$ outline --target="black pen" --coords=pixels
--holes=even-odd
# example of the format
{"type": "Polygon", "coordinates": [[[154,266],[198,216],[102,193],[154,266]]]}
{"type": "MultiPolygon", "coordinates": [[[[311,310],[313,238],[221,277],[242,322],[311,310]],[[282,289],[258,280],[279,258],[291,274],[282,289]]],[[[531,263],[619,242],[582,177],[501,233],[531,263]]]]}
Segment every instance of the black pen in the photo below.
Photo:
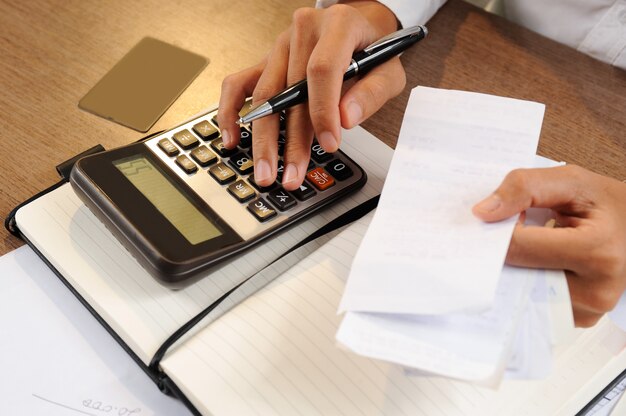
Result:
{"type": "MultiPolygon", "coordinates": [[[[418,25],[400,30],[390,34],[369,45],[365,49],[354,54],[351,62],[343,77],[344,81],[367,71],[399,54],[426,36],[428,32],[426,27],[418,25]]],[[[237,124],[246,124],[263,117],[280,112],[288,108],[304,102],[308,97],[307,79],[304,79],[287,88],[265,102],[259,105],[238,120],[237,124]]]]}

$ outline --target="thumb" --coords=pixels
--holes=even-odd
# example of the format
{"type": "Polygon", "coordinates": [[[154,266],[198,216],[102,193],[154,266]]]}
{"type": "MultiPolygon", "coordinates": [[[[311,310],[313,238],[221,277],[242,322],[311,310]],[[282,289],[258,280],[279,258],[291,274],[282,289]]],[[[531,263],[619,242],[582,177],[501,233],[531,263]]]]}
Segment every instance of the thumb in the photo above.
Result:
{"type": "Polygon", "coordinates": [[[569,204],[575,199],[581,188],[581,174],[585,175],[585,170],[576,166],[562,166],[564,167],[529,169],[519,169],[511,171],[494,193],[475,205],[472,210],[475,216],[487,222],[499,221],[510,217],[532,207],[555,208],[569,204]]]}
{"type": "Polygon", "coordinates": [[[357,125],[369,117],[377,111],[390,99],[401,93],[405,86],[406,82],[406,74],[400,61],[397,57],[379,66],[374,68],[367,73],[345,92],[340,102],[340,114],[342,127],[349,129],[357,125]]]}

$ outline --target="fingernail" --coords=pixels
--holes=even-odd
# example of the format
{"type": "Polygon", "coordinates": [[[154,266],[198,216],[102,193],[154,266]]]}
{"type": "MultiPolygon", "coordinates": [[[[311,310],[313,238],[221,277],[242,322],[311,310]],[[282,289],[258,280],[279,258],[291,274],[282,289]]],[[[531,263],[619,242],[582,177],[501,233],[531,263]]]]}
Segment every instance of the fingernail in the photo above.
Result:
{"type": "Polygon", "coordinates": [[[254,171],[255,177],[255,181],[262,182],[271,179],[271,169],[270,165],[268,161],[264,159],[259,159],[261,160],[256,161],[255,172],[254,171]]]}
{"type": "Polygon", "coordinates": [[[352,101],[348,104],[347,109],[348,121],[351,126],[353,126],[357,124],[361,121],[363,114],[362,108],[361,107],[357,102],[353,101],[352,101]]]}
{"type": "Polygon", "coordinates": [[[298,170],[296,165],[292,163],[290,163],[285,167],[282,181],[283,185],[286,184],[293,182],[298,179],[298,170]]]}
{"type": "Polygon", "coordinates": [[[222,129],[221,132],[223,142],[226,147],[229,147],[231,143],[231,137],[229,131],[226,129],[222,129]]]}
{"type": "Polygon", "coordinates": [[[476,210],[484,212],[492,212],[498,209],[502,204],[502,200],[497,194],[493,194],[488,197],[482,201],[478,203],[475,207],[476,210]]]}
{"type": "Polygon", "coordinates": [[[323,149],[333,151],[337,148],[337,141],[332,133],[328,131],[326,131],[322,133],[317,137],[319,143],[322,147],[323,149]]]}

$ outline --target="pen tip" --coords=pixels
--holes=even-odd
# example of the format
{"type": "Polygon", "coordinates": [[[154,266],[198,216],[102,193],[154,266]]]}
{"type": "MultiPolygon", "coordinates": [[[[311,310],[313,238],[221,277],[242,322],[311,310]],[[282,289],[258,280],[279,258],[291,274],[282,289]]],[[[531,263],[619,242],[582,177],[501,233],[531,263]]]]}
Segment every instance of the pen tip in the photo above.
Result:
{"type": "Polygon", "coordinates": [[[244,124],[243,119],[244,118],[240,118],[234,122],[238,125],[240,125],[244,124]]]}

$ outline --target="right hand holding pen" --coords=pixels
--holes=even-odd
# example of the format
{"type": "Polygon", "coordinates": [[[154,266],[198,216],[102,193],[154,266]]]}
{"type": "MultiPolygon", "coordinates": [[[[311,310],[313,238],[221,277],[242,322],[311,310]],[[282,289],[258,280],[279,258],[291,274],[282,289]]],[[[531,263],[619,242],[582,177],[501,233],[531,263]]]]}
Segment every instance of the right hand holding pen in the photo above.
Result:
{"type": "MultiPolygon", "coordinates": [[[[291,26],[279,36],[272,50],[261,63],[225,78],[223,82],[219,106],[218,120],[225,146],[231,148],[239,143],[240,129],[235,123],[246,98],[252,94],[254,107],[287,87],[307,77],[309,102],[289,109],[287,113],[286,140],[282,185],[287,190],[297,189],[304,179],[314,134],[324,151],[333,152],[338,149],[341,139],[341,127],[351,128],[372,115],[388,100],[401,92],[406,82],[404,70],[397,57],[373,69],[361,78],[342,95],[343,77],[355,51],[362,49],[381,37],[396,30],[396,19],[391,11],[376,1],[359,1],[344,5],[337,5],[324,9],[302,8],[295,12],[291,26]]],[[[253,121],[253,150],[255,181],[262,186],[270,186],[275,179],[277,171],[279,122],[278,114],[253,121]]]]}

